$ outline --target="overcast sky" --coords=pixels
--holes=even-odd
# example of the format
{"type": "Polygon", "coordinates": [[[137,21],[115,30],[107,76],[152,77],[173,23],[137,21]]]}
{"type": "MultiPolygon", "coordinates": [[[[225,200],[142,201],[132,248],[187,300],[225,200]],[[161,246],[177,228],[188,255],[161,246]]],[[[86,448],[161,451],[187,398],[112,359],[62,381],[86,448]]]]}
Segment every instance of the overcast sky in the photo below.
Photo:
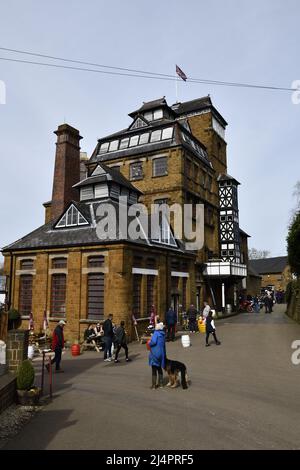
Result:
{"type": "MultiPolygon", "coordinates": [[[[300,2],[296,0],[209,0],[164,1],[158,0],[62,1],[2,0],[0,14],[0,46],[116,66],[173,74],[176,62],[189,77],[290,87],[293,80],[300,79],[299,56],[300,32],[300,2]]],[[[1,196],[0,201],[0,246],[5,246],[41,225],[45,219],[42,203],[51,199],[56,137],[52,132],[64,121],[79,129],[82,136],[82,150],[91,153],[99,137],[119,130],[129,125],[131,119],[126,115],[141,105],[143,101],[152,100],[165,95],[169,105],[176,101],[174,84],[166,81],[120,77],[0,61],[0,78],[6,85],[6,105],[0,105],[1,196]]],[[[179,85],[179,101],[186,101],[210,94],[215,106],[229,123],[226,136],[228,147],[228,172],[240,181],[239,194],[240,226],[251,235],[249,246],[269,250],[273,256],[285,255],[286,251],[286,233],[291,210],[295,202],[292,197],[293,187],[300,178],[299,163],[299,134],[300,106],[292,103],[290,92],[260,90],[185,83],[181,81],[179,85]]],[[[0,57],[35,59],[0,51],[0,57]]]]}

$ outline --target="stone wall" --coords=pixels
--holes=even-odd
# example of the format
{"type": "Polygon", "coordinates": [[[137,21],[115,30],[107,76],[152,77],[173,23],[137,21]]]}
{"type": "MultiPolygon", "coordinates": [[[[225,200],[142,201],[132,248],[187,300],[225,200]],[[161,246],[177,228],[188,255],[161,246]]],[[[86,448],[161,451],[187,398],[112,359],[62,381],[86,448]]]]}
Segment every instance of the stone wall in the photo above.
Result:
{"type": "Polygon", "coordinates": [[[291,318],[299,323],[300,323],[300,279],[291,283],[292,287],[292,293],[289,301],[289,298],[288,300],[287,311],[287,315],[291,318]]]}
{"type": "Polygon", "coordinates": [[[18,368],[25,359],[27,359],[28,352],[29,332],[28,330],[10,330],[8,333],[6,347],[6,357],[9,371],[16,373],[18,368]]]}

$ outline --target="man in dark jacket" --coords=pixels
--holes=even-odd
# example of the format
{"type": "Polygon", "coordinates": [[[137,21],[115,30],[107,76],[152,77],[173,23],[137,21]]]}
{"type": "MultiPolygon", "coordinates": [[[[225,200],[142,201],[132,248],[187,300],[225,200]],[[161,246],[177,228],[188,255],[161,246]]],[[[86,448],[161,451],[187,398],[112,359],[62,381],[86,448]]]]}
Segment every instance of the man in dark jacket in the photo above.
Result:
{"type": "Polygon", "coordinates": [[[196,332],[197,329],[196,322],[198,312],[197,311],[193,304],[192,303],[187,311],[187,312],[189,323],[189,328],[190,332],[196,332]]]}
{"type": "Polygon", "coordinates": [[[171,341],[169,340],[175,341],[175,333],[177,320],[177,316],[176,313],[172,307],[170,307],[166,314],[167,337],[167,341],[171,341]]]}
{"type": "Polygon", "coordinates": [[[104,321],[103,325],[103,329],[104,333],[103,340],[105,346],[104,351],[104,361],[109,362],[111,362],[112,358],[112,354],[111,352],[114,334],[112,320],[114,315],[110,314],[109,314],[108,318],[104,321]]]}
{"type": "MultiPolygon", "coordinates": [[[[56,372],[62,372],[64,371],[60,368],[60,364],[62,355],[62,350],[64,347],[64,336],[63,329],[65,325],[66,324],[64,320],[60,320],[53,333],[52,342],[52,349],[55,353],[55,357],[52,359],[51,364],[56,364],[56,369],[55,367],[56,372]]],[[[47,364],[46,367],[49,373],[49,364],[47,364]]]]}
{"type": "Polygon", "coordinates": [[[120,326],[116,328],[115,333],[115,341],[117,349],[116,348],[115,358],[114,362],[117,363],[119,362],[118,357],[118,355],[122,347],[124,349],[127,363],[129,361],[128,354],[128,348],[126,338],[125,326],[125,322],[121,320],[120,326]]]}

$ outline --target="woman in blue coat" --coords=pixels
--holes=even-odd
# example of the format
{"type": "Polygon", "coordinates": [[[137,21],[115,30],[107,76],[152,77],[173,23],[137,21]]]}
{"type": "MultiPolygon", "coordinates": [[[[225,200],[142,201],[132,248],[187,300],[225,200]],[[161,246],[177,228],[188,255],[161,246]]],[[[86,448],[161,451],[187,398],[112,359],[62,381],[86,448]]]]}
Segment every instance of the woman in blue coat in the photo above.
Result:
{"type": "Polygon", "coordinates": [[[166,357],[165,338],[165,332],[163,331],[164,327],[163,323],[158,323],[155,328],[155,331],[149,343],[150,350],[149,357],[149,364],[152,368],[152,384],[151,389],[155,389],[159,386],[161,389],[163,386],[163,372],[162,370],[165,366],[166,357]],[[158,377],[158,385],[157,382],[157,375],[158,377]]]}

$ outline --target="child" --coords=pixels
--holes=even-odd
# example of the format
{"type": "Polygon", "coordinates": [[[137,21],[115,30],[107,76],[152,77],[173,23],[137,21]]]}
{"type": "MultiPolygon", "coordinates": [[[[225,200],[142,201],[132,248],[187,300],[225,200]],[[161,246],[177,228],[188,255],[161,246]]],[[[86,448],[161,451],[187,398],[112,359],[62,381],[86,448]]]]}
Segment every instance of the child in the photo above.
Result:
{"type": "Polygon", "coordinates": [[[206,346],[210,346],[210,343],[209,345],[208,341],[210,334],[212,334],[214,338],[216,345],[220,345],[222,343],[217,339],[215,331],[217,331],[216,330],[212,314],[212,312],[211,310],[208,314],[208,315],[206,318],[206,346]]]}

